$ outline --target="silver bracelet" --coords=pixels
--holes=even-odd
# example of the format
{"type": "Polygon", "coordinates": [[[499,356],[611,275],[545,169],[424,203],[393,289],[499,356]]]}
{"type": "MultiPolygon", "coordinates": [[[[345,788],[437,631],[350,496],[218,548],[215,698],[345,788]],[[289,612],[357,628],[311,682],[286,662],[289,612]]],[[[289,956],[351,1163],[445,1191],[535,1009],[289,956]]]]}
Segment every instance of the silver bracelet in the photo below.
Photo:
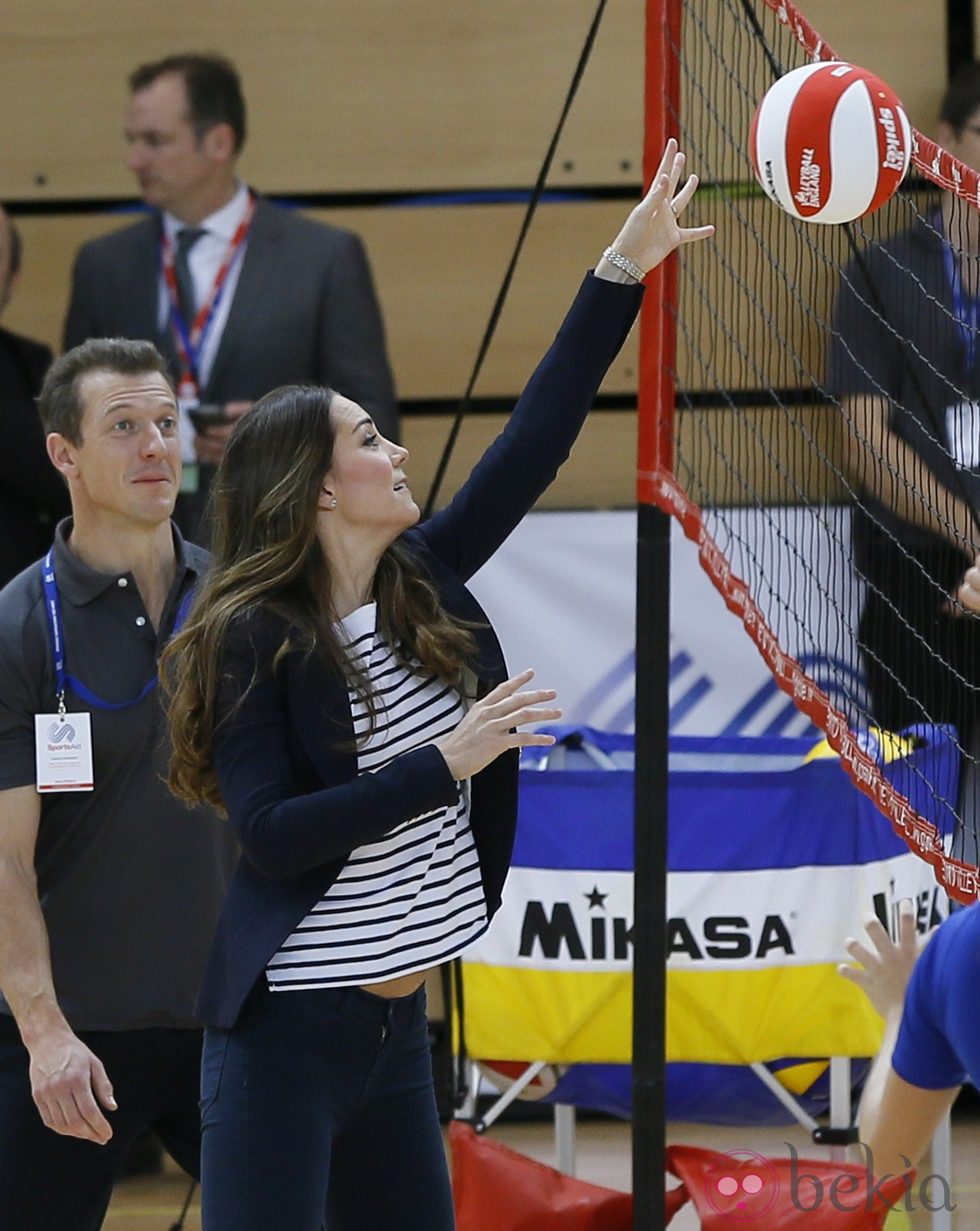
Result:
{"type": "Polygon", "coordinates": [[[604,258],[638,282],[642,282],[646,275],[646,271],[642,270],[635,262],[611,247],[607,247],[602,254],[604,258]]]}

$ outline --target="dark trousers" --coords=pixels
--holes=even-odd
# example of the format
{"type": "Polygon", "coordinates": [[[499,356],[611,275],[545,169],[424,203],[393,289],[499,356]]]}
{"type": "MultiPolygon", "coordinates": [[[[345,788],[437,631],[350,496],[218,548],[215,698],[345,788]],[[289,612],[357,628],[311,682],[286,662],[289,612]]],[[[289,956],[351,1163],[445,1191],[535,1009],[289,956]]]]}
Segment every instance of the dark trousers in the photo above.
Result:
{"type": "Polygon", "coordinates": [[[202,1032],[195,1030],[150,1029],[121,1032],[79,1032],[79,1036],[101,1060],[113,1085],[119,1110],[105,1113],[114,1133],[106,1146],[61,1135],[44,1126],[31,1095],[27,1054],[12,1018],[0,1014],[0,1226],[5,1231],[97,1231],[102,1225],[115,1178],[135,1137],[146,1128],[152,1128],[174,1159],[192,1175],[199,1175],[200,1127],[198,1100],[202,1032]]]}
{"type": "Polygon", "coordinates": [[[207,1030],[202,1069],[202,1117],[203,1225],[206,1231],[320,1231],[325,1216],[328,1231],[452,1231],[454,1219],[447,1166],[433,1092],[424,991],[390,1001],[355,988],[270,993],[261,979],[232,1030],[207,1030]]]}

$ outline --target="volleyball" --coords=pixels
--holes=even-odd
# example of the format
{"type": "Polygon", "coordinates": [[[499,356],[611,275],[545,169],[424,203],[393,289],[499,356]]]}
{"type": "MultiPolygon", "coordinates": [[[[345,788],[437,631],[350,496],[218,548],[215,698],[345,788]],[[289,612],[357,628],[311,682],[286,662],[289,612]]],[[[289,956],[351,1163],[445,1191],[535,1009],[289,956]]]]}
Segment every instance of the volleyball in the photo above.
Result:
{"type": "Polygon", "coordinates": [[[911,127],[900,100],[891,88],[867,70],[844,62],[826,61],[795,68],[777,80],[760,101],[752,122],[749,145],[755,175],[768,197],[793,217],[814,223],[841,223],[852,221],[881,207],[896,192],[908,169],[911,152],[911,127]]]}

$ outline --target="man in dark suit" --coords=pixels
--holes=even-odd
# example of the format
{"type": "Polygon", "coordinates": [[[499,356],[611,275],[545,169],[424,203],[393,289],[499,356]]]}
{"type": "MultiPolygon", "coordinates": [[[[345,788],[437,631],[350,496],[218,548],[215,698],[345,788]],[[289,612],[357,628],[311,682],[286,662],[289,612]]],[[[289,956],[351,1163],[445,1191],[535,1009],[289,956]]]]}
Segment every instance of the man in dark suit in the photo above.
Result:
{"type": "MultiPolygon", "coordinates": [[[[0,413],[3,430],[3,447],[0,451],[0,587],[45,553],[52,542],[55,523],[71,510],[65,484],[48,460],[43,432],[35,401],[53,354],[47,346],[0,328],[0,413]]],[[[21,259],[21,239],[12,221],[0,206],[0,315],[7,305],[19,275],[21,259]]]]}
{"type": "MultiPolygon", "coordinates": [[[[280,384],[306,382],[328,385],[364,406],[388,438],[398,439],[398,419],[381,318],[364,249],[358,236],[308,219],[257,196],[236,178],[236,163],[246,134],[245,107],[236,70],[225,58],[211,55],[177,55],[140,67],[130,76],[131,95],[126,124],[130,167],[154,216],[83,246],[77,256],[64,338],[66,349],[94,335],[150,339],[169,357],[179,384],[185,464],[200,462],[206,487],[207,470],[219,460],[232,423],[259,397],[280,384]]],[[[186,526],[193,531],[195,515],[184,508],[186,526]]]]}

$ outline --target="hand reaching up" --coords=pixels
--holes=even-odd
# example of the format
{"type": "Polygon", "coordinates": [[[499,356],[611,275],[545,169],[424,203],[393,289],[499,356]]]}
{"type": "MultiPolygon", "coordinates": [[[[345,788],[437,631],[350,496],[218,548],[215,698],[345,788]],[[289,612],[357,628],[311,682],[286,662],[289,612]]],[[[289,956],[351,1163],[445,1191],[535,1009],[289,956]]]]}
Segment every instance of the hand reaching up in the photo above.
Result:
{"type": "MultiPolygon", "coordinates": [[[[715,228],[710,225],[688,228],[680,226],[680,217],[695,194],[698,182],[696,175],[690,175],[678,191],[678,185],[687,160],[672,137],[667,143],[661,162],[647,193],[631,212],[611,247],[642,271],[647,272],[659,264],[677,247],[706,239],[713,235],[715,228]]],[[[620,280],[613,267],[604,257],[596,267],[596,275],[620,280]]]]}
{"type": "Polygon", "coordinates": [[[864,990],[876,1011],[884,1018],[901,1011],[906,988],[919,951],[913,903],[906,899],[900,903],[899,935],[896,943],[876,916],[870,917],[864,924],[870,946],[854,938],[848,938],[845,943],[846,950],[858,965],[841,964],[838,968],[841,975],[864,990]]]}
{"type": "Polygon", "coordinates": [[[536,745],[553,745],[556,739],[551,735],[515,730],[521,725],[553,720],[561,717],[561,709],[554,707],[544,707],[543,703],[554,700],[557,695],[553,689],[518,691],[533,678],[534,672],[529,669],[502,683],[474,704],[454,730],[436,743],[456,781],[470,778],[508,749],[536,745]]]}

